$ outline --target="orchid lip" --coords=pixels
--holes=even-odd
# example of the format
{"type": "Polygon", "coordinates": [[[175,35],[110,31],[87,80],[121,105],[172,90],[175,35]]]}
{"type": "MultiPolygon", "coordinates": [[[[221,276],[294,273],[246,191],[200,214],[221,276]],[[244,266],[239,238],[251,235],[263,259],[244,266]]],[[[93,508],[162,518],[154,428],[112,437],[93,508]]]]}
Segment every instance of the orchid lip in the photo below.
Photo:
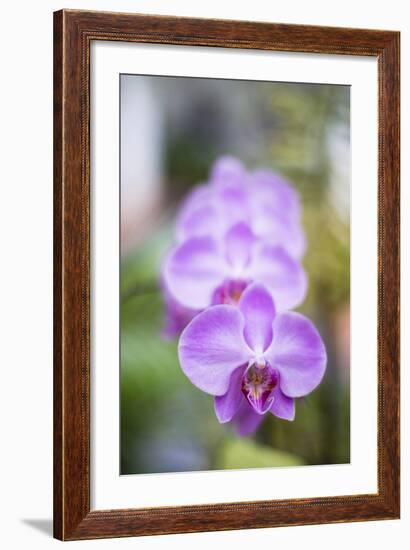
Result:
{"type": "Polygon", "coordinates": [[[244,291],[248,285],[248,281],[241,279],[228,279],[214,291],[212,299],[212,305],[221,304],[237,305],[244,291]]]}
{"type": "Polygon", "coordinates": [[[255,362],[249,365],[244,374],[242,380],[241,390],[245,397],[256,413],[261,414],[266,413],[272,405],[274,401],[273,391],[278,384],[279,380],[279,372],[264,361],[264,363],[255,362]]]}

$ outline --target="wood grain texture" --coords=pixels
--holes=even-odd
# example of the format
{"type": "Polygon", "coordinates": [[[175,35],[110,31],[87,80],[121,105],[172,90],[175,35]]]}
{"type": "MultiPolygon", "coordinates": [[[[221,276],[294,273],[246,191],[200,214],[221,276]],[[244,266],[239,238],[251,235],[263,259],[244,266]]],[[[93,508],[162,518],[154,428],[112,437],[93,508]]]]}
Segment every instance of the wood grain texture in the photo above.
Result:
{"type": "Polygon", "coordinates": [[[399,222],[399,32],[244,22],[63,10],[54,14],[54,536],[66,540],[265,527],[398,518],[400,505],[399,446],[399,222]],[[379,95],[378,243],[379,259],[378,304],[378,494],[306,499],[144,509],[90,511],[89,471],[90,463],[90,392],[89,388],[90,366],[89,323],[90,319],[89,271],[90,259],[89,98],[90,42],[97,39],[102,40],[308,52],[374,56],[378,61],[379,95]]]}

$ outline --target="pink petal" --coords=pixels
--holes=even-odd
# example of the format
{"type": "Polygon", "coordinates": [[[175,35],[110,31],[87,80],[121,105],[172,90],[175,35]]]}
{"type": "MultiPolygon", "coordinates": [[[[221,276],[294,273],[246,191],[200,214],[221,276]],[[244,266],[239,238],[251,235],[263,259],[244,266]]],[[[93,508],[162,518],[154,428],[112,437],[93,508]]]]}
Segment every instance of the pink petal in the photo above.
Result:
{"type": "Polygon", "coordinates": [[[277,174],[267,170],[259,170],[251,174],[253,182],[253,192],[250,196],[252,219],[251,223],[255,234],[267,240],[273,245],[282,246],[294,259],[301,259],[305,251],[306,246],[304,233],[301,223],[299,194],[291,186],[277,174]]]}
{"type": "Polygon", "coordinates": [[[245,338],[248,344],[256,353],[260,354],[268,348],[272,340],[272,324],[276,313],[274,303],[270,293],[263,285],[255,283],[247,287],[241,297],[239,303],[239,307],[245,319],[245,328],[244,332],[245,338]]]}
{"type": "Polygon", "coordinates": [[[179,208],[177,220],[177,224],[183,223],[185,219],[189,217],[193,212],[205,204],[208,204],[210,201],[213,193],[209,186],[205,184],[194,186],[183,201],[179,208]]]}
{"type": "Polygon", "coordinates": [[[273,391],[273,395],[274,399],[273,403],[270,408],[271,413],[279,418],[291,421],[293,421],[295,417],[295,399],[285,396],[278,385],[273,391]]]}
{"type": "Polygon", "coordinates": [[[307,288],[307,277],[301,265],[296,261],[291,258],[283,248],[263,243],[258,243],[255,248],[249,268],[249,273],[252,279],[264,284],[268,288],[272,294],[278,311],[282,311],[295,308],[302,303],[305,297],[307,288]]]}
{"type": "Polygon", "coordinates": [[[296,220],[300,220],[300,199],[297,191],[278,174],[268,170],[261,169],[252,172],[251,176],[254,182],[255,195],[258,199],[260,204],[268,205],[277,212],[275,213],[283,218],[296,220]]]}
{"type": "Polygon", "coordinates": [[[240,161],[230,156],[226,156],[217,160],[214,164],[211,170],[211,175],[210,179],[213,184],[232,184],[242,183],[247,174],[245,167],[240,161]]]}
{"type": "Polygon", "coordinates": [[[167,288],[174,299],[184,306],[191,309],[203,309],[211,304],[213,293],[223,280],[225,265],[217,243],[210,237],[193,237],[174,249],[167,258],[164,265],[164,278],[167,288]]]}
{"type": "Polygon", "coordinates": [[[214,406],[216,415],[220,423],[224,423],[229,422],[236,413],[237,412],[243,398],[241,387],[242,378],[245,367],[240,367],[233,372],[230,379],[229,388],[226,394],[220,396],[216,396],[214,400],[214,406]]]}
{"type": "Polygon", "coordinates": [[[273,342],[265,354],[270,364],[279,370],[280,376],[280,388],[287,397],[301,397],[313,391],[321,381],[325,372],[327,359],[325,347],[317,330],[311,321],[299,313],[293,312],[278,314],[273,325],[273,342]]]}
{"type": "Polygon", "coordinates": [[[242,222],[235,225],[228,231],[225,237],[225,250],[226,258],[230,265],[233,271],[233,275],[238,274],[246,267],[250,260],[251,254],[251,248],[255,240],[252,231],[246,223],[242,222]]]}
{"type": "Polygon", "coordinates": [[[239,436],[246,436],[251,434],[255,432],[263,420],[264,419],[264,415],[257,414],[249,404],[244,397],[237,412],[232,421],[239,436]]]}
{"type": "Polygon", "coordinates": [[[213,235],[218,232],[220,222],[218,212],[212,202],[206,202],[186,212],[183,218],[178,220],[176,230],[178,240],[182,242],[192,237],[198,237],[206,235],[213,235]]]}
{"type": "Polygon", "coordinates": [[[257,214],[252,213],[252,227],[256,235],[260,237],[274,246],[280,246],[284,248],[292,258],[299,260],[303,257],[306,247],[305,236],[300,222],[296,222],[292,220],[283,219],[277,215],[276,211],[268,205],[262,205],[257,214]]]}
{"type": "Polygon", "coordinates": [[[209,308],[196,316],[185,329],[180,338],[178,349],[181,368],[192,383],[205,392],[216,396],[225,395],[229,388],[230,378],[234,370],[248,362],[252,354],[243,337],[244,319],[240,311],[235,306],[217,305],[209,308]]]}

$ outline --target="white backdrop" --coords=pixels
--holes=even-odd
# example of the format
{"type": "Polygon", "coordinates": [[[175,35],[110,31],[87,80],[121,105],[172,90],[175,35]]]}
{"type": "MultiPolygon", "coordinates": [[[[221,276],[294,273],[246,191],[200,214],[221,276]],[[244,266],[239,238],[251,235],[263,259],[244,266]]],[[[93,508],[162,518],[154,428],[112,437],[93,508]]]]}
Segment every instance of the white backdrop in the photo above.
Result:
{"type": "Polygon", "coordinates": [[[288,498],[377,493],[376,435],[377,409],[377,240],[377,65],[374,59],[362,57],[261,52],[208,48],[185,48],[145,44],[118,44],[98,42],[92,46],[91,104],[93,108],[90,126],[91,143],[92,235],[93,270],[91,275],[92,331],[91,370],[91,509],[145,507],[288,498]],[[119,209],[114,207],[119,199],[118,168],[120,155],[118,133],[119,99],[118,77],[119,73],[192,75],[196,76],[276,80],[289,83],[296,78],[302,82],[349,84],[351,99],[351,240],[351,325],[352,329],[350,363],[351,464],[285,468],[234,470],[227,472],[191,472],[175,474],[118,476],[120,468],[118,448],[120,419],[118,363],[119,353],[118,265],[119,249],[119,209]],[[363,211],[367,211],[366,223],[362,223],[363,211]]]}
{"type": "MultiPolygon", "coordinates": [[[[52,224],[52,11],[64,7],[272,21],[393,29],[402,31],[403,128],[402,133],[403,167],[403,307],[408,296],[406,283],[409,249],[407,234],[409,230],[409,192],[404,184],[409,178],[409,160],[404,154],[409,148],[409,108],[410,24],[405,14],[406,1],[390,0],[388,11],[381,1],[359,3],[353,0],[344,0],[342,10],[327,0],[289,0],[284,3],[270,3],[265,0],[242,1],[174,0],[171,4],[165,0],[72,1],[68,4],[45,0],[41,3],[9,2],[2,10],[3,29],[1,34],[2,76],[0,111],[2,142],[0,215],[2,263],[0,293],[1,330],[0,363],[1,367],[0,400],[2,444],[0,476],[1,544],[8,549],[27,547],[46,549],[59,543],[50,538],[52,498],[52,224]]],[[[330,542],[335,550],[366,543],[376,550],[389,546],[399,549],[406,548],[405,538],[410,536],[409,437],[405,435],[410,413],[409,396],[409,377],[405,371],[408,347],[403,341],[403,394],[402,417],[403,495],[402,520],[361,524],[301,527],[187,535],[74,543],[76,548],[128,547],[138,544],[140,548],[206,548],[209,544],[228,545],[245,548],[251,545],[286,546],[292,549],[301,545],[318,550],[328,548],[330,542]]],[[[405,341],[407,322],[401,330],[405,341]]]]}

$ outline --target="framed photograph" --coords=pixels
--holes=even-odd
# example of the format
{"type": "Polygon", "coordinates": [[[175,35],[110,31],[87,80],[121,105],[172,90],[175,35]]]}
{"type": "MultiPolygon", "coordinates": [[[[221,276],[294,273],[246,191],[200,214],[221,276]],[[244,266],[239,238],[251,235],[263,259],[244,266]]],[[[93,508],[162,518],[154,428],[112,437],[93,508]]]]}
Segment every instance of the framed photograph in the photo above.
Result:
{"type": "Polygon", "coordinates": [[[399,32],[64,10],[54,13],[54,536],[70,540],[399,518],[400,503],[399,462],[399,32]]]}

